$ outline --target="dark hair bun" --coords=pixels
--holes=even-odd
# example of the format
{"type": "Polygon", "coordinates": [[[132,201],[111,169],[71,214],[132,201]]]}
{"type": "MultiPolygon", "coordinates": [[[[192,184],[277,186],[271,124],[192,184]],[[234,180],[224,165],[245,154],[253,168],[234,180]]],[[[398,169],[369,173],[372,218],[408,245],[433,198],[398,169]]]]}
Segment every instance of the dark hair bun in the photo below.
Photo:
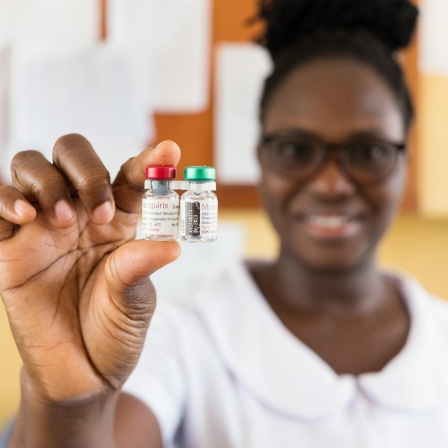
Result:
{"type": "Polygon", "coordinates": [[[406,47],[412,38],[419,10],[408,0],[259,0],[259,18],[265,21],[267,26],[264,34],[259,40],[268,50],[274,59],[282,50],[298,41],[302,40],[317,32],[331,32],[343,30],[349,32],[362,30],[370,33],[382,42],[390,52],[406,47]]]}

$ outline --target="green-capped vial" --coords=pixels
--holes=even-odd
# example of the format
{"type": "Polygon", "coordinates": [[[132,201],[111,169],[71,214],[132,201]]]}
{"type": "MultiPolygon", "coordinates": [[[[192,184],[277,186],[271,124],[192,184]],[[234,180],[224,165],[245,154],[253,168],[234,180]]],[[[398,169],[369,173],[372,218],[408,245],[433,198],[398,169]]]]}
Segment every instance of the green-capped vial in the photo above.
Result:
{"type": "Polygon", "coordinates": [[[188,186],[188,190],[181,196],[180,225],[180,235],[182,240],[188,242],[214,242],[217,238],[218,216],[218,201],[217,197],[212,191],[216,189],[215,176],[215,168],[207,166],[189,166],[184,169],[184,178],[188,186]]]}

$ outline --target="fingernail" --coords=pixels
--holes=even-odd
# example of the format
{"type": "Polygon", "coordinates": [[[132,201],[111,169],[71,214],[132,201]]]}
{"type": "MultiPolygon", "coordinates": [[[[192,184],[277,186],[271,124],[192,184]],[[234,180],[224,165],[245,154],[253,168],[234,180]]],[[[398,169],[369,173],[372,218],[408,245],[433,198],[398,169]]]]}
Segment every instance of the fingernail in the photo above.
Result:
{"type": "Polygon", "coordinates": [[[23,200],[19,199],[15,201],[14,205],[14,209],[17,215],[20,217],[24,216],[27,213],[31,211],[32,207],[26,202],[23,200]]]}
{"type": "Polygon", "coordinates": [[[56,220],[60,223],[62,223],[71,220],[74,216],[73,210],[72,209],[70,205],[65,200],[61,200],[56,203],[54,207],[54,211],[56,218],[56,220]]]}
{"type": "Polygon", "coordinates": [[[93,220],[97,223],[106,223],[110,222],[113,216],[113,214],[112,205],[110,201],[107,201],[102,204],[94,209],[93,214],[93,220]]]}

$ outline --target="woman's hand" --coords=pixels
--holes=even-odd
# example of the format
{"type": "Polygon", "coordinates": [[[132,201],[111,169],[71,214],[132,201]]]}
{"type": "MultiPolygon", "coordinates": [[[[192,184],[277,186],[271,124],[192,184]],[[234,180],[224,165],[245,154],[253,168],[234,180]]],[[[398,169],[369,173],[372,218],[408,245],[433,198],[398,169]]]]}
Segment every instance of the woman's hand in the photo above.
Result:
{"type": "Polygon", "coordinates": [[[175,242],[134,241],[141,205],[146,164],[177,164],[180,156],[179,147],[172,142],[164,142],[124,164],[115,182],[111,185],[107,171],[87,140],[78,134],[61,137],[53,149],[53,163],[48,162],[39,152],[29,151],[18,154],[12,162],[13,187],[0,186],[0,293],[4,302],[14,337],[24,363],[24,381],[34,394],[45,402],[64,404],[91,398],[121,387],[138,360],[155,304],[155,293],[148,276],[178,256],[180,246],[175,242]]]}

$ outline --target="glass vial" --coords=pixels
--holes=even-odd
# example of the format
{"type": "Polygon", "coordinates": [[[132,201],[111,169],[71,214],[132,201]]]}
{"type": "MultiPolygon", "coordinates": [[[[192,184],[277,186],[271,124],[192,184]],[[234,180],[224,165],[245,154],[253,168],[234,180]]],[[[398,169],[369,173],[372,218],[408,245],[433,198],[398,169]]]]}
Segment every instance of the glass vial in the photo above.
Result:
{"type": "Polygon", "coordinates": [[[218,200],[216,195],[211,191],[215,189],[215,168],[206,166],[191,166],[184,169],[184,177],[189,189],[181,196],[181,229],[180,233],[182,241],[191,242],[211,242],[217,240],[218,214],[218,200]]]}
{"type": "Polygon", "coordinates": [[[142,231],[144,239],[163,241],[178,239],[179,229],[179,195],[170,188],[170,183],[176,176],[176,168],[173,166],[148,166],[146,169],[145,193],[142,201],[142,231]]]}

